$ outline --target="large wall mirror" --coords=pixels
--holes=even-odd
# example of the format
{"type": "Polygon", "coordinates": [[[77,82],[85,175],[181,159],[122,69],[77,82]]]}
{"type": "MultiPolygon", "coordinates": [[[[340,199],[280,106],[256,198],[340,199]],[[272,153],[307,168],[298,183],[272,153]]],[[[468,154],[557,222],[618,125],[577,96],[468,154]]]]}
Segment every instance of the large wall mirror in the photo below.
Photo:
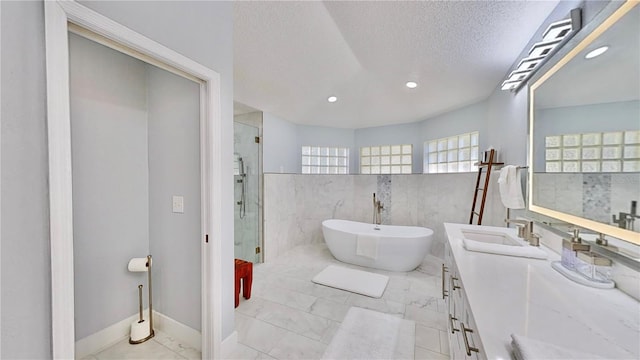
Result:
{"type": "Polygon", "coordinates": [[[640,245],[640,7],[636,1],[627,1],[587,35],[575,37],[577,44],[530,87],[530,175],[529,210],[640,245]],[[606,50],[598,56],[594,51],[598,49],[606,50]]]}

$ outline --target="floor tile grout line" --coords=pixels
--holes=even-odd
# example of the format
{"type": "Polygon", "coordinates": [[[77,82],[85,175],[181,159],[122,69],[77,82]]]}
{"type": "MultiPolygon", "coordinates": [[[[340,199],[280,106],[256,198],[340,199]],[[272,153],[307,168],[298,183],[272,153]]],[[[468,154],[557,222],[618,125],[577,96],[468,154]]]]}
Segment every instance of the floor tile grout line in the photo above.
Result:
{"type": "Polygon", "coordinates": [[[429,349],[422,346],[416,345],[413,347],[417,348],[421,348],[419,349],[425,350],[436,353],[443,355],[448,357],[449,355],[444,353],[440,350],[441,351],[434,351],[433,349],[429,349]]]}
{"type": "MultiPolygon", "coordinates": [[[[278,286],[284,289],[305,295],[312,296],[329,300],[328,298],[320,296],[314,295],[309,294],[298,290],[280,286],[278,286]]],[[[347,295],[351,295],[352,293],[344,290],[325,286],[326,288],[334,290],[343,292],[347,295]]],[[[283,277],[296,280],[306,281],[306,279],[302,279],[286,275],[281,276],[283,277]]],[[[309,280],[312,284],[322,286],[324,285],[314,283],[310,280],[309,280]]],[[[345,301],[346,303],[346,298],[345,301]]]]}
{"type": "MultiPolygon", "coordinates": [[[[281,302],[264,299],[266,301],[283,306],[291,310],[309,314],[319,319],[323,319],[337,325],[342,325],[341,321],[312,312],[319,299],[326,300],[329,312],[333,304],[340,304],[350,307],[359,305],[354,304],[357,295],[349,292],[344,292],[344,301],[336,301],[336,297],[318,296],[318,290],[323,288],[311,288],[307,286],[296,287],[295,283],[311,282],[309,278],[297,277],[292,275],[296,268],[306,271],[312,267],[320,267],[339,262],[323,257],[320,262],[311,264],[305,269],[304,264],[289,263],[279,263],[272,269],[265,269],[263,273],[265,279],[275,280],[273,285],[277,285],[278,279],[291,280],[292,286],[277,286],[294,293],[310,296],[315,299],[309,307],[303,309],[290,306],[281,302]],[[294,267],[286,268],[290,264],[294,267]]],[[[390,299],[381,298],[380,304],[387,304],[383,310],[371,309],[385,313],[391,310],[386,307],[392,303],[402,306],[402,312],[388,314],[412,321],[416,324],[432,330],[438,331],[438,351],[431,350],[420,346],[414,346],[414,351],[417,347],[422,350],[448,357],[442,350],[443,341],[442,340],[443,330],[437,325],[441,320],[428,320],[433,316],[443,316],[446,311],[442,312],[438,310],[438,303],[435,302],[429,306],[420,306],[421,302],[406,304],[406,300],[398,301],[390,299]],[[413,316],[417,319],[407,318],[410,308],[413,316]],[[422,312],[428,313],[427,317],[422,319],[422,312]]],[[[411,292],[411,289],[419,289],[426,286],[427,290],[434,287],[440,278],[438,273],[428,264],[422,264],[425,266],[411,272],[389,274],[382,272],[376,272],[389,276],[391,281],[398,280],[401,286],[396,289],[400,294],[411,292]]],[[[288,333],[298,334],[296,332],[264,320],[259,319],[255,316],[251,316],[243,313],[243,315],[284,330],[288,333]]],[[[315,342],[328,346],[322,339],[311,338],[304,335],[300,335],[315,342]]],[[[429,290],[425,293],[420,291],[413,291],[414,293],[421,294],[434,298],[438,296],[431,296],[429,290]]],[[[435,257],[433,263],[439,263],[443,260],[435,257]]],[[[359,307],[369,308],[365,303],[359,307]]],[[[326,331],[324,339],[329,341],[326,331]]],[[[313,247],[312,250],[321,249],[321,247],[313,247]]],[[[366,268],[354,267],[366,271],[366,268]]],[[[294,252],[286,254],[295,256],[294,252]]],[[[264,289],[269,291],[269,286],[264,289]]],[[[339,289],[333,289],[342,292],[339,289]]],[[[434,269],[438,267],[434,265],[434,269]]]]}
{"type": "Polygon", "coordinates": [[[184,359],[188,359],[188,358],[179,353],[163,344],[159,342],[155,339],[151,339],[154,341],[165,348],[181,357],[184,359]]]}
{"type": "MultiPolygon", "coordinates": [[[[263,354],[267,355],[271,357],[274,357],[268,354],[270,353],[264,352],[253,347],[247,344],[240,342],[237,343],[240,344],[249,348],[259,353],[259,354],[263,354]]],[[[272,348],[269,352],[270,352],[274,349],[272,348]]]]}
{"type": "MultiPolygon", "coordinates": [[[[318,342],[322,344],[324,344],[321,339],[314,339],[309,337],[302,334],[298,334],[298,333],[292,330],[283,327],[273,323],[253,317],[247,316],[257,321],[261,321],[262,322],[286,331],[306,338],[310,340],[318,342]]],[[[336,322],[339,326],[341,323],[334,320],[328,319],[329,320],[333,322],[336,322]]]]}
{"type": "MultiPolygon", "coordinates": [[[[285,304],[271,300],[265,298],[260,296],[255,296],[261,299],[262,301],[266,301],[271,303],[280,305],[288,308],[293,310],[300,311],[313,315],[315,315],[316,314],[312,314],[308,311],[302,310],[298,308],[293,307],[286,304],[285,304]]],[[[254,316],[247,315],[241,312],[240,311],[241,314],[258,319],[254,316]]],[[[244,301],[250,301],[250,299],[248,299],[244,301]]]]}

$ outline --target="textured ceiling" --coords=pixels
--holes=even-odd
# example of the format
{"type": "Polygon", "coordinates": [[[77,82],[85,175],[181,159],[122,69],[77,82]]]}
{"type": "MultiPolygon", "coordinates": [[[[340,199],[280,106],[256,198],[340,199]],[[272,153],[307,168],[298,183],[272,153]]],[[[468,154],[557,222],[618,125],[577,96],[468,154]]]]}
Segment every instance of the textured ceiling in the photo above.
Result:
{"type": "Polygon", "coordinates": [[[234,2],[234,101],[271,113],[294,123],[349,128],[358,128],[411,122],[421,120],[486,99],[502,81],[511,66],[537,29],[557,5],[557,1],[482,1],[474,2],[427,1],[423,2],[234,2]],[[408,89],[403,85],[410,80],[418,82],[418,89],[408,89]],[[335,103],[328,103],[326,98],[335,94],[339,100],[335,103]]]}

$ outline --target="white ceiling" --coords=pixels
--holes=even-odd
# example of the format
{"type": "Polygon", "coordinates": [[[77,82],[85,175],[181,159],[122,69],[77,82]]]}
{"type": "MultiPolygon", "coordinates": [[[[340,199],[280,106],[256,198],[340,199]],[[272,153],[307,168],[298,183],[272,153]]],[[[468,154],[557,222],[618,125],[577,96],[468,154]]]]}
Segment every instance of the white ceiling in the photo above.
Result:
{"type": "Polygon", "coordinates": [[[557,1],[441,1],[403,2],[234,2],[234,96],[236,101],[296,123],[347,128],[360,128],[418,121],[486,99],[500,84],[513,63],[539,27],[557,5],[557,1]],[[418,82],[417,89],[407,89],[404,84],[410,80],[418,82]],[[330,94],[339,97],[336,103],[326,102],[330,94]]]}

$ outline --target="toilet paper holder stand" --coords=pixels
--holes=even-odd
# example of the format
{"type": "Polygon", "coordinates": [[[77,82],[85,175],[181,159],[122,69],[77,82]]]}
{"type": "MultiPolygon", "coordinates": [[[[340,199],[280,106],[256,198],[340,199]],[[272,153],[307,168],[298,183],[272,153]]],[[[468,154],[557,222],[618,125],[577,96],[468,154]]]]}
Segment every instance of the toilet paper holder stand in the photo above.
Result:
{"type": "Polygon", "coordinates": [[[138,286],[139,294],[139,321],[133,323],[129,340],[129,344],[141,344],[154,337],[153,319],[152,296],[152,277],[151,273],[152,263],[152,258],[150,254],[146,258],[146,271],[148,275],[149,321],[148,334],[146,337],[146,328],[140,335],[137,331],[141,331],[139,327],[144,324],[143,308],[142,301],[142,285],[138,286]]]}

